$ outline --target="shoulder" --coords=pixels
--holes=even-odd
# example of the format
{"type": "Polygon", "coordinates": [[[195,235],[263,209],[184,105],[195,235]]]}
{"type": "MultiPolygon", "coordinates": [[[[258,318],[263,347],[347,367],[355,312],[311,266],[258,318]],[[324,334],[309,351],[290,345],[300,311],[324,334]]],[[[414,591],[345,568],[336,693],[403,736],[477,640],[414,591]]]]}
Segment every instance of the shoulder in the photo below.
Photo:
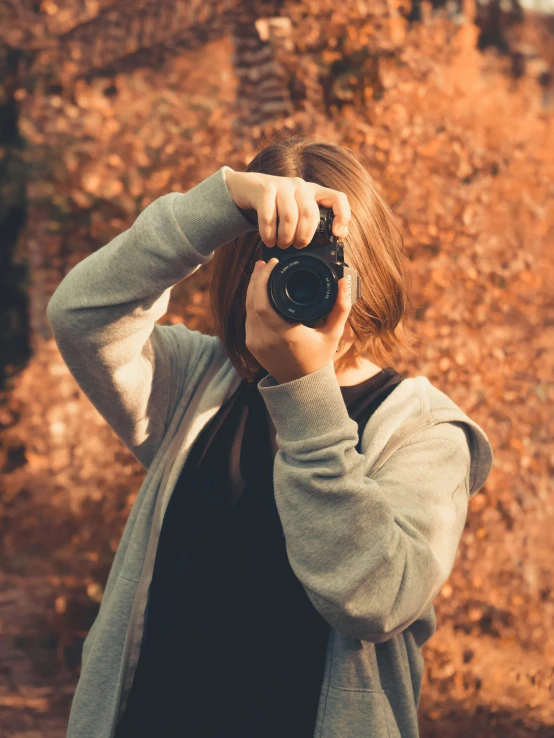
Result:
{"type": "Polygon", "coordinates": [[[458,406],[447,394],[432,384],[427,377],[421,375],[404,379],[384,401],[368,422],[363,432],[361,445],[367,460],[368,467],[374,474],[397,453],[396,461],[408,459],[411,452],[422,454],[425,450],[429,461],[444,459],[450,454],[453,462],[469,466],[468,488],[471,495],[475,494],[486,480],[492,468],[493,460],[492,447],[483,429],[458,406]],[[400,457],[397,452],[404,450],[400,457]]]}

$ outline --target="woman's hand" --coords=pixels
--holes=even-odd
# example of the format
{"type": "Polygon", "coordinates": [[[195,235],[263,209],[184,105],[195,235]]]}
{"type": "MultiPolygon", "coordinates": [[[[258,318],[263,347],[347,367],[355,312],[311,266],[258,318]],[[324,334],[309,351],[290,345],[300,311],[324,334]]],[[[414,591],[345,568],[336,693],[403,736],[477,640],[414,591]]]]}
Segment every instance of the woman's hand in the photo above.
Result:
{"type": "MultiPolygon", "coordinates": [[[[291,381],[318,370],[334,358],[351,308],[349,285],[346,279],[340,279],[337,299],[324,324],[314,328],[305,327],[302,323],[285,320],[274,310],[269,301],[267,287],[269,276],[278,259],[274,258],[266,264],[262,261],[257,262],[249,283],[246,300],[246,346],[259,363],[280,383],[291,381]]],[[[239,173],[226,168],[226,180],[230,194],[237,207],[257,210],[260,237],[267,246],[285,249],[292,245],[301,249],[311,242],[320,220],[319,205],[332,208],[334,215],[332,231],[336,237],[345,238],[351,214],[346,194],[304,180],[298,177],[291,178],[255,173],[239,173]]]]}
{"type": "Polygon", "coordinates": [[[332,231],[335,236],[342,239],[346,237],[348,232],[347,226],[351,216],[350,208],[346,194],[314,183],[307,182],[297,176],[293,178],[246,172],[236,172],[226,166],[225,173],[226,184],[231,197],[238,207],[246,210],[253,209],[257,212],[260,237],[267,246],[285,249],[292,245],[299,249],[308,245],[312,239],[320,220],[319,205],[332,208],[334,215],[332,231]]]}
{"type": "Polygon", "coordinates": [[[338,281],[339,289],[336,301],[327,316],[325,323],[314,328],[308,327],[299,322],[291,322],[281,317],[274,309],[269,302],[267,285],[270,273],[279,261],[273,257],[268,263],[257,261],[248,286],[246,301],[246,346],[255,359],[280,383],[292,381],[320,369],[333,359],[343,332],[351,307],[351,300],[348,281],[344,277],[338,281]]]}

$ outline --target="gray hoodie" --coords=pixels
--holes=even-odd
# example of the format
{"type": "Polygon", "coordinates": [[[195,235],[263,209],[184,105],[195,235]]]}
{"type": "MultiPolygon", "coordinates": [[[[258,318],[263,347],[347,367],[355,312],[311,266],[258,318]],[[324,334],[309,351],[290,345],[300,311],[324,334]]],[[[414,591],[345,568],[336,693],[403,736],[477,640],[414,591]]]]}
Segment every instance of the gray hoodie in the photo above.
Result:
{"type": "MultiPolygon", "coordinates": [[[[421,648],[437,628],[433,600],[451,574],[470,499],[486,481],[493,463],[492,448],[484,431],[423,375],[403,380],[383,402],[364,428],[359,455],[357,423],[349,417],[331,361],[317,371],[281,385],[269,374],[257,384],[277,432],[274,468],[274,493],[285,536],[290,564],[314,606],[331,625],[314,738],[417,738],[417,712],[424,665],[421,648]]],[[[148,206],[129,229],[76,265],[64,278],[48,304],[47,314],[58,348],[79,386],[146,471],[145,479],[131,511],[108,577],[100,610],[83,646],[82,667],[69,718],[67,738],[112,738],[118,717],[122,716],[138,659],[148,592],[163,514],[195,438],[242,381],[216,338],[181,325],[161,326],[155,323],[166,311],[172,287],[212,259],[214,250],[243,233],[256,229],[231,200],[223,167],[186,193],[168,193],[148,206]]]]}

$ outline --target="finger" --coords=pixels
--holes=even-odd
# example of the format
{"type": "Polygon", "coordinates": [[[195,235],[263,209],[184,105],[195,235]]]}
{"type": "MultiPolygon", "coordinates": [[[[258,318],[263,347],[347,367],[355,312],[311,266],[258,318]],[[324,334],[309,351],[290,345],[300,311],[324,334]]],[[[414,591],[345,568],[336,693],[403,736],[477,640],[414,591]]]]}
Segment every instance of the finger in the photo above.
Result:
{"type": "MultiPolygon", "coordinates": [[[[276,256],[267,262],[264,266],[255,270],[255,278],[252,284],[251,304],[258,314],[262,314],[266,312],[267,307],[271,308],[267,291],[268,280],[273,267],[276,263],[276,256]]],[[[276,313],[272,308],[271,312],[276,313]]]]}
{"type": "Polygon", "coordinates": [[[276,312],[269,301],[268,292],[268,283],[271,272],[278,263],[278,258],[272,258],[268,262],[256,275],[256,279],[253,285],[252,302],[256,315],[260,318],[263,323],[276,332],[290,331],[292,327],[299,324],[286,320],[276,312]]]}
{"type": "Polygon", "coordinates": [[[247,290],[246,301],[245,335],[246,348],[249,348],[252,337],[256,335],[256,332],[258,320],[253,303],[253,290],[257,274],[260,268],[255,263],[249,282],[247,290]]]}
{"type": "Polygon", "coordinates": [[[278,247],[282,249],[288,248],[294,241],[299,214],[293,188],[283,186],[278,190],[276,199],[278,220],[277,243],[278,247]]]}
{"type": "MultiPolygon", "coordinates": [[[[295,248],[302,248],[308,245],[312,241],[320,220],[320,211],[312,190],[308,187],[299,185],[295,193],[295,197],[298,207],[299,213],[299,217],[294,244],[295,248]]],[[[306,184],[302,181],[304,186],[306,184]]]]}
{"type": "Polygon", "coordinates": [[[248,316],[248,311],[252,312],[254,308],[253,303],[253,291],[256,280],[259,272],[261,268],[256,266],[259,262],[258,260],[254,266],[248,285],[247,289],[246,298],[246,306],[247,318],[248,316]]]}
{"type": "Polygon", "coordinates": [[[338,342],[342,336],[347,319],[351,310],[351,297],[349,293],[350,288],[348,280],[345,278],[339,279],[339,289],[336,301],[328,314],[325,322],[315,329],[328,336],[334,336],[338,342]]]}
{"type": "Polygon", "coordinates": [[[267,246],[271,248],[275,246],[277,241],[277,218],[276,197],[277,189],[275,185],[268,183],[262,187],[257,209],[259,233],[262,240],[267,246]]]}
{"type": "Polygon", "coordinates": [[[322,206],[332,208],[334,215],[332,233],[339,238],[345,236],[347,232],[341,232],[340,228],[347,228],[349,222],[351,217],[351,210],[347,195],[345,193],[327,188],[315,183],[311,183],[312,190],[317,203],[322,206]]]}

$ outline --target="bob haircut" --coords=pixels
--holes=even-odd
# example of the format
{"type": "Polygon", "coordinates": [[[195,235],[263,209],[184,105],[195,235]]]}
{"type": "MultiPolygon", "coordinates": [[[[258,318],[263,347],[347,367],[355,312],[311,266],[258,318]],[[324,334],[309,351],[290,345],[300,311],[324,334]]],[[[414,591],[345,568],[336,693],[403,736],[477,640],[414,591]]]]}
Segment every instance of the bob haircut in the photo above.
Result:
{"type": "MultiPolygon", "coordinates": [[[[373,179],[350,149],[333,143],[316,141],[308,137],[295,136],[268,146],[257,154],[244,171],[287,177],[297,177],[346,193],[352,211],[345,243],[345,259],[347,264],[359,273],[361,280],[361,296],[352,307],[348,320],[355,336],[353,345],[335,364],[337,371],[355,365],[362,356],[381,366],[389,365],[394,351],[401,348],[415,354],[411,347],[417,337],[406,325],[411,306],[410,285],[401,226],[377,189],[373,179]]],[[[246,293],[255,262],[261,258],[261,240],[258,232],[250,231],[216,250],[210,288],[210,301],[216,333],[239,376],[253,382],[263,369],[247,348],[245,343],[246,293]]]]}

